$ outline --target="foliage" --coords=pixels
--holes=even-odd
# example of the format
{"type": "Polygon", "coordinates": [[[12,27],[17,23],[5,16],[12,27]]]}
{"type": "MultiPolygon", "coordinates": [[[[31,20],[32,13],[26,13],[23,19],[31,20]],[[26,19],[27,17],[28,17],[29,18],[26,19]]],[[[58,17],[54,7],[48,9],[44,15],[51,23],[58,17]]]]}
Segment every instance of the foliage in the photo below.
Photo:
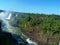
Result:
{"type": "Polygon", "coordinates": [[[21,22],[17,25],[22,25],[19,27],[24,26],[21,28],[25,28],[27,26],[32,27],[36,26],[40,26],[40,31],[42,31],[44,33],[51,33],[51,35],[60,34],[60,16],[56,15],[49,15],[39,14],[41,15],[37,14],[33,15],[35,14],[28,14],[30,15],[25,15],[25,17],[21,19],[21,22]],[[26,26],[25,27],[25,25],[26,25],[26,26]]]}
{"type": "MultiPolygon", "coordinates": [[[[27,30],[27,32],[31,30],[30,28],[33,27],[31,28],[38,26],[40,28],[38,28],[40,32],[38,33],[42,32],[45,36],[46,33],[48,38],[50,36],[54,37],[55,35],[55,37],[60,39],[60,35],[59,37],[60,33],[60,16],[59,15],[51,14],[53,15],[41,14],[32,14],[28,13],[28,14],[25,13],[23,18],[20,18],[18,21],[16,18],[16,22],[20,22],[15,24],[17,24],[17,25],[25,31],[27,30]]],[[[18,16],[17,18],[19,18],[18,16]]],[[[49,41],[49,43],[50,43],[50,42],[49,41]]],[[[55,42],[54,43],[55,45],[55,42]]]]}

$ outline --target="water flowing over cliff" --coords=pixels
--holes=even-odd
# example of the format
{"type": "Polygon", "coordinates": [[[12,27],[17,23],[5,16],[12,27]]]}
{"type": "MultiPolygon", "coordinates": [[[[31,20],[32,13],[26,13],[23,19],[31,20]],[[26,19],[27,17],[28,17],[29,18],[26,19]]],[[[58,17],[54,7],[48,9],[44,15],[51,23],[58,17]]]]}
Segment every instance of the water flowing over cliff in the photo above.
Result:
{"type": "MultiPolygon", "coordinates": [[[[13,38],[14,37],[20,45],[20,43],[24,43],[26,41],[28,45],[30,44],[30,45],[37,45],[37,44],[35,44],[35,42],[32,41],[25,35],[21,32],[21,29],[17,27],[15,27],[10,24],[11,22],[15,21],[15,18],[20,15],[19,14],[15,12],[11,12],[11,11],[4,11],[0,13],[0,18],[2,20],[2,32],[8,32],[8,33],[11,33],[13,38]],[[24,42],[22,40],[24,40],[24,42]],[[18,35],[16,36],[16,35],[18,35]],[[16,13],[16,14],[15,13],[16,13]]],[[[22,16],[20,16],[21,18],[22,16]]],[[[21,15],[22,15],[22,14],[21,15]]]]}

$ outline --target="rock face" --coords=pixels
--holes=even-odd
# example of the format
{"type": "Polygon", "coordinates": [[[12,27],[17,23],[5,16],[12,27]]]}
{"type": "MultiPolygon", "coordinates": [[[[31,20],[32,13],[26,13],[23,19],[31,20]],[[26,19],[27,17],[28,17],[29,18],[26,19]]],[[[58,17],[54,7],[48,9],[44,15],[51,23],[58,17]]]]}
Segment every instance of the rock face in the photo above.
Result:
{"type": "Polygon", "coordinates": [[[11,34],[4,32],[0,32],[0,45],[18,45],[17,41],[13,38],[12,38],[11,34]]]}
{"type": "Polygon", "coordinates": [[[3,31],[2,32],[1,23],[0,21],[0,45],[25,45],[29,43],[24,42],[24,40],[18,36],[16,35],[14,35],[10,33],[3,31]]]}
{"type": "Polygon", "coordinates": [[[1,21],[0,24],[0,45],[18,45],[17,41],[13,38],[12,39],[12,35],[10,33],[2,32],[1,25],[1,21]]]}

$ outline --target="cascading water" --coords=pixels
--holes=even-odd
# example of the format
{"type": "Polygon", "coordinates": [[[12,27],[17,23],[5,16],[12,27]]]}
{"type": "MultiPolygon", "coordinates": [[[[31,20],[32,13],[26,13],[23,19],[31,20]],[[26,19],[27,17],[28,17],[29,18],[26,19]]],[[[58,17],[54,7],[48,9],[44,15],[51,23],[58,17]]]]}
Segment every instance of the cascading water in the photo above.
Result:
{"type": "Polygon", "coordinates": [[[12,34],[12,38],[13,36],[17,41],[18,43],[22,43],[20,42],[24,43],[23,42],[22,39],[29,43],[31,45],[38,45],[36,43],[32,41],[26,36],[22,33],[20,28],[11,26],[9,23],[10,19],[11,19],[12,13],[8,12],[1,12],[0,14],[0,18],[2,21],[2,30],[3,32],[7,32],[12,34]],[[21,38],[16,37],[18,36],[21,38]],[[16,36],[16,35],[17,35],[17,36],[16,36]]]}

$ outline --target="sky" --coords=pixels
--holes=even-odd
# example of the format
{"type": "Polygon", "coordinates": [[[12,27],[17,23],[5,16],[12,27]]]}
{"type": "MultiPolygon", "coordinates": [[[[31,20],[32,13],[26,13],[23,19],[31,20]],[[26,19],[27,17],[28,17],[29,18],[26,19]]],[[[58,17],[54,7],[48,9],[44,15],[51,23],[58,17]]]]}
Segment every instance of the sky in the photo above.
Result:
{"type": "Polygon", "coordinates": [[[0,9],[5,10],[15,11],[19,12],[32,13],[38,13],[51,14],[59,14],[60,16],[60,0],[0,0],[0,9]]]}

